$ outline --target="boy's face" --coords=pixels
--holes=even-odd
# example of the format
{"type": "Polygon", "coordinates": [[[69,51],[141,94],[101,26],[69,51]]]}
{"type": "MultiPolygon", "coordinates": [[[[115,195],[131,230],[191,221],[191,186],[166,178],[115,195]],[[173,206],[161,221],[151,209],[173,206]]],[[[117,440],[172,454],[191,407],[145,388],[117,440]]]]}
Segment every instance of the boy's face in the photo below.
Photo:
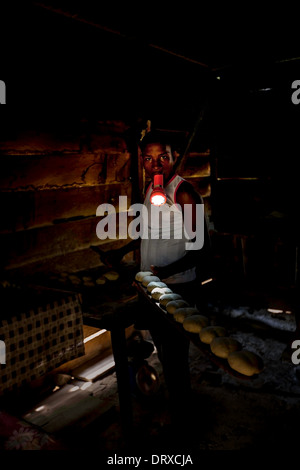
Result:
{"type": "Polygon", "coordinates": [[[157,143],[151,143],[146,146],[142,154],[143,163],[146,173],[153,181],[156,174],[162,174],[164,177],[164,183],[167,182],[172,174],[173,168],[175,162],[172,155],[170,146],[157,143]]]}

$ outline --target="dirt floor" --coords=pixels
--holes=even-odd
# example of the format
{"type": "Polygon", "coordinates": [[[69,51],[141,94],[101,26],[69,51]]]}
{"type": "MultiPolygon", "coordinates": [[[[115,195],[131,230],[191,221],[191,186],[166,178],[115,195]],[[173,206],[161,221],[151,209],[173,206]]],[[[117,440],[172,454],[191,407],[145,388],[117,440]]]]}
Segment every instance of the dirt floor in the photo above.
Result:
{"type": "MultiPolygon", "coordinates": [[[[59,427],[59,418],[52,420],[52,426],[46,418],[44,428],[59,437],[70,450],[96,450],[100,454],[111,455],[122,452],[128,455],[137,455],[141,453],[199,453],[205,451],[249,450],[258,451],[271,449],[294,450],[298,442],[298,424],[300,420],[300,367],[292,363],[290,353],[284,353],[295,324],[292,314],[272,314],[264,310],[253,310],[241,307],[224,309],[221,318],[218,312],[212,312],[212,321],[216,324],[224,323],[228,328],[231,336],[239,340],[245,348],[252,350],[262,357],[265,367],[262,373],[252,379],[243,380],[234,378],[226,372],[218,368],[195,346],[191,343],[190,352],[190,366],[193,392],[193,396],[183,421],[178,425],[173,421],[170,411],[160,363],[155,350],[147,361],[159,373],[160,385],[159,390],[152,396],[145,396],[133,387],[132,396],[134,420],[132,433],[122,431],[121,424],[115,371],[88,385],[75,379],[55,392],[57,398],[65,391],[71,391],[85,401],[88,415],[79,417],[62,428],[59,427]],[[88,410],[89,399],[91,404],[88,410]]],[[[41,418],[37,419],[38,411],[25,414],[27,420],[41,424],[41,418]]],[[[34,408],[39,410],[40,403],[34,408]]]]}

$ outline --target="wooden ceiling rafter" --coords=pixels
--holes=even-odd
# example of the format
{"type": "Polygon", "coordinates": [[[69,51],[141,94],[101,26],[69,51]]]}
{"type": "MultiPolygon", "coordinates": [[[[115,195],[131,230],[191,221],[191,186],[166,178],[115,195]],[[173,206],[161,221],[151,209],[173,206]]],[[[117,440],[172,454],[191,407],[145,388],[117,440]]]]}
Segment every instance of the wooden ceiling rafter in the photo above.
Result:
{"type": "MultiPolygon", "coordinates": [[[[108,27],[104,25],[94,21],[92,21],[79,15],[78,13],[73,13],[70,11],[48,5],[42,2],[33,2],[34,5],[74,20],[91,26],[124,39],[132,39],[132,37],[116,29],[108,27]]],[[[198,65],[207,70],[210,70],[210,66],[203,62],[179,53],[173,50],[168,49],[158,44],[156,44],[149,42],[144,44],[151,49],[157,50],[164,53],[185,61],[198,65]]]]}

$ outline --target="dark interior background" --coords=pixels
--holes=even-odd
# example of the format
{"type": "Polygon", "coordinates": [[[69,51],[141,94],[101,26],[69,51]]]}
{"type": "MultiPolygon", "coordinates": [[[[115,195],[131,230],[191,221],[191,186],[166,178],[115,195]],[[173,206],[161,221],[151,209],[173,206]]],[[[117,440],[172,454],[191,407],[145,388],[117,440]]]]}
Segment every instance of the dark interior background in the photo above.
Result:
{"type": "MultiPolygon", "coordinates": [[[[120,120],[135,131],[137,124],[149,119],[155,127],[192,132],[200,112],[205,108],[204,120],[193,144],[203,149],[210,147],[213,157],[212,204],[214,228],[220,233],[259,234],[264,238],[263,253],[271,237],[282,237],[290,260],[287,277],[292,284],[295,280],[297,235],[298,171],[298,130],[300,107],[291,102],[292,82],[299,78],[299,55],[297,39],[297,15],[286,8],[271,9],[246,5],[243,10],[229,5],[184,4],[168,6],[153,3],[141,6],[124,3],[120,5],[89,2],[4,2],[1,20],[1,79],[6,82],[7,104],[0,109],[0,137],[2,141],[10,138],[17,139],[19,132],[29,129],[51,132],[57,135],[82,133],[82,126],[93,129],[99,120],[120,120]]],[[[261,253],[255,247],[252,252],[259,258],[261,253]]]]}

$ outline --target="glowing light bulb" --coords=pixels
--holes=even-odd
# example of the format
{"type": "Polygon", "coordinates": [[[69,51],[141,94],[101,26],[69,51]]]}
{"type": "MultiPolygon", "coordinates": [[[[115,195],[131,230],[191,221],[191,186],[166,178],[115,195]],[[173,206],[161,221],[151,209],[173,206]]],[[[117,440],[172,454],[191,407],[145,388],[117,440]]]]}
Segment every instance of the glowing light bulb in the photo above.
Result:
{"type": "Polygon", "coordinates": [[[166,196],[165,192],[163,188],[163,175],[158,174],[160,175],[154,175],[153,191],[152,192],[150,196],[150,200],[151,204],[158,206],[165,204],[166,200],[166,196]]]}

